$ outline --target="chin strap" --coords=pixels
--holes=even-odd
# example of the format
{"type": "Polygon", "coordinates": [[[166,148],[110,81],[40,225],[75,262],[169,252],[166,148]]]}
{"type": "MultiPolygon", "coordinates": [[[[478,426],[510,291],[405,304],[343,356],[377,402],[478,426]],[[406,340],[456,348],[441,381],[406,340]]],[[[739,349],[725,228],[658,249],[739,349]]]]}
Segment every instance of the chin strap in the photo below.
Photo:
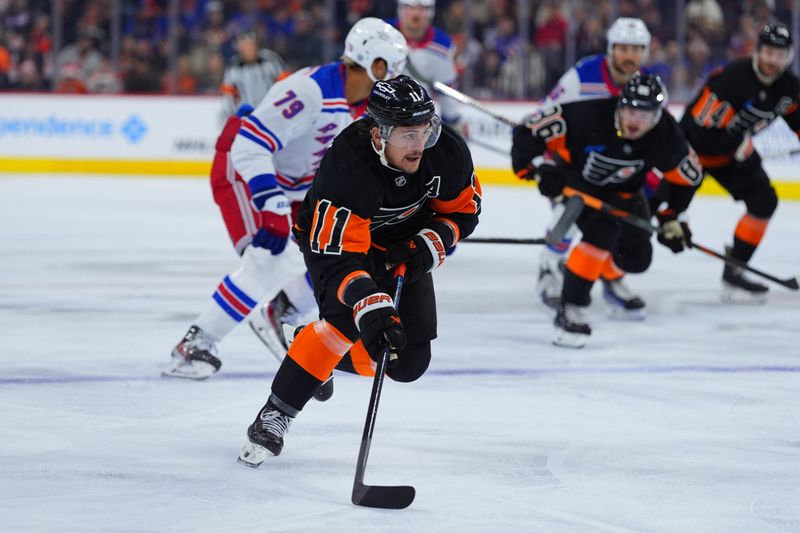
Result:
{"type": "Polygon", "coordinates": [[[394,167],[389,164],[385,156],[385,142],[386,141],[382,140],[380,150],[376,148],[375,144],[373,140],[371,140],[371,145],[374,151],[379,157],[381,164],[390,169],[397,172],[403,172],[402,170],[394,167]]]}

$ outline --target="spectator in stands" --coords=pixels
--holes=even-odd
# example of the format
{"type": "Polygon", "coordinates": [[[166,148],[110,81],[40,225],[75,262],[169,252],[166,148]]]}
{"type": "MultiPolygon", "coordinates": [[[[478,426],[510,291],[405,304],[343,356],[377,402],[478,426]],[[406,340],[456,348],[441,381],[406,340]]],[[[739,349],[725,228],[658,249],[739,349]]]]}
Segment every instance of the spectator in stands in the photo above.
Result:
{"type": "MultiPolygon", "coordinates": [[[[103,57],[98,49],[98,40],[102,35],[97,28],[87,28],[78,34],[77,41],[64,47],[58,54],[56,64],[61,75],[65,74],[61,71],[68,65],[75,65],[79,67],[80,71],[77,77],[81,80],[87,80],[101,64],[103,57]]],[[[75,73],[69,68],[67,69],[74,80],[76,78],[75,73]]]]}
{"type": "Polygon", "coordinates": [[[323,56],[324,43],[316,28],[313,25],[313,20],[311,15],[308,11],[300,10],[293,15],[294,23],[294,33],[288,37],[285,56],[288,71],[293,72],[302,67],[319,64],[323,63],[323,56]]]}
{"type": "Polygon", "coordinates": [[[563,73],[565,69],[564,58],[564,51],[567,34],[567,21],[557,0],[545,0],[540,6],[536,16],[535,44],[544,59],[547,86],[553,86],[563,73]]]}

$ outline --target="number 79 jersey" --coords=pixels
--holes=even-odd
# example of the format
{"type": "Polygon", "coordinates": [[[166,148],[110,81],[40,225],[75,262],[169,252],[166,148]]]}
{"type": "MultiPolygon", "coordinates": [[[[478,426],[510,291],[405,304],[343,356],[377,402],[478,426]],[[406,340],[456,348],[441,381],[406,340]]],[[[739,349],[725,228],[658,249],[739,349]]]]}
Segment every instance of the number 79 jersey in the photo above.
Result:
{"type": "Polygon", "coordinates": [[[344,67],[340,61],[322,66],[304,68],[272,86],[264,98],[250,115],[244,118],[232,150],[232,158],[237,171],[248,184],[255,197],[259,191],[274,187],[276,182],[291,200],[302,200],[325,153],[336,135],[364,111],[360,108],[351,108],[345,98],[344,67]]]}

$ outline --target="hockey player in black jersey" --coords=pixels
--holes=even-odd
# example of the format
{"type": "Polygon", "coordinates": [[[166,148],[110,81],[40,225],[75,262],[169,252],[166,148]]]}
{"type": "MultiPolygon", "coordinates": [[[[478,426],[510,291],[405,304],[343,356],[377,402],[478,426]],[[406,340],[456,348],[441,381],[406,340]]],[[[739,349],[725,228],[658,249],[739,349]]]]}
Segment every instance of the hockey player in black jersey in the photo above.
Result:
{"type": "Polygon", "coordinates": [[[387,346],[396,357],[389,364],[386,375],[399,382],[410,382],[419,378],[428,367],[437,324],[433,280],[430,272],[444,263],[446,250],[475,229],[480,211],[481,192],[466,143],[452,128],[441,124],[429,95],[415,80],[405,76],[375,83],[367,105],[368,116],[343,130],[324,156],[319,171],[301,207],[293,232],[302,249],[320,311],[320,319],[299,330],[273,382],[271,395],[248,430],[248,440],[240,455],[240,462],[257,467],[267,456],[280,454],[284,435],[290,424],[334,368],[364,375],[374,375],[375,362],[387,346]],[[401,307],[394,310],[392,269],[403,262],[407,267],[401,307]]]}
{"type": "MultiPolygon", "coordinates": [[[[660,79],[654,75],[634,75],[624,87],[619,98],[582,101],[546,107],[513,132],[512,163],[515,171],[538,181],[540,192],[551,198],[559,196],[566,185],[646,219],[650,219],[650,211],[642,191],[647,171],[655,167],[675,186],[671,188],[667,208],[657,214],[663,231],[658,240],[677,253],[689,244],[690,235],[687,224],[678,220],[678,215],[685,210],[702,178],[702,169],[673,117],[664,109],[666,94],[660,79]],[[552,154],[552,159],[543,159],[544,154],[552,154]]],[[[621,223],[618,218],[586,208],[576,222],[583,235],[581,241],[571,252],[567,260],[564,283],[555,321],[556,332],[553,342],[559,346],[582,347],[592,332],[581,310],[590,304],[590,289],[602,272],[614,263],[625,272],[640,273],[648,269],[652,256],[649,232],[621,223]]]]}
{"type": "MultiPolygon", "coordinates": [[[[800,136],[800,112],[798,105],[800,82],[794,74],[786,70],[792,60],[792,37],[786,28],[770,24],[762,29],[752,59],[740,59],[712,73],[694,100],[688,105],[680,123],[686,137],[697,153],[705,171],[720,183],[734,199],[744,201],[747,210],[735,228],[730,255],[744,262],[749,261],[764,236],[768,223],[777,206],[778,198],[763,167],[760,156],[753,148],[752,137],[781,115],[790,128],[800,136]]],[[[768,288],[745,277],[739,268],[726,266],[723,272],[723,301],[765,302],[768,288]]]]}

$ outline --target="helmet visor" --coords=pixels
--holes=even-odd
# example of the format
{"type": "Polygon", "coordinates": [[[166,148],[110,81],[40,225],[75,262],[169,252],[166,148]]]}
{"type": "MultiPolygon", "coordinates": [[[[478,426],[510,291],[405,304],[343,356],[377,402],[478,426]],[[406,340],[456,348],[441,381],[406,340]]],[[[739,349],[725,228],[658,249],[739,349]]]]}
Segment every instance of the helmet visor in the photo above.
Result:
{"type": "Polygon", "coordinates": [[[441,124],[438,116],[434,115],[429,123],[415,126],[384,126],[380,127],[380,134],[382,139],[391,147],[399,150],[408,151],[418,149],[422,150],[430,148],[435,145],[439,137],[441,129],[441,124]]]}

